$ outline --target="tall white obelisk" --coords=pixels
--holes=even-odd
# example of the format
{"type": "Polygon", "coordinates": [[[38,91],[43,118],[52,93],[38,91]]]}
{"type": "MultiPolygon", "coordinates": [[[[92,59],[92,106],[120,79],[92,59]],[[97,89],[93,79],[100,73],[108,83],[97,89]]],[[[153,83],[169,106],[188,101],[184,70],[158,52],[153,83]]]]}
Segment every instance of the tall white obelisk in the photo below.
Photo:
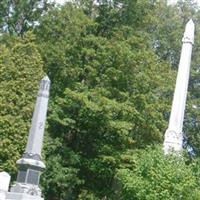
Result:
{"type": "Polygon", "coordinates": [[[186,103],[188,85],[190,70],[191,57],[192,53],[192,49],[194,42],[194,31],[195,29],[194,24],[192,20],[190,20],[187,24],[185,30],[184,36],[182,40],[183,43],[179,65],[177,78],[176,82],[176,86],[174,94],[172,107],[171,112],[168,129],[166,130],[164,144],[164,150],[165,154],[169,154],[172,151],[177,152],[181,152],[182,148],[183,139],[183,135],[182,131],[183,125],[184,115],[186,103]]]}
{"type": "Polygon", "coordinates": [[[44,200],[41,196],[41,191],[39,187],[39,183],[41,172],[45,169],[45,165],[42,160],[41,155],[42,147],[44,132],[48,103],[49,96],[50,82],[49,78],[46,75],[41,81],[36,103],[35,109],[33,115],[31,128],[29,134],[28,141],[25,152],[21,159],[17,161],[18,167],[19,165],[19,170],[16,183],[12,188],[11,186],[11,192],[8,192],[7,195],[6,200],[44,200]]]}

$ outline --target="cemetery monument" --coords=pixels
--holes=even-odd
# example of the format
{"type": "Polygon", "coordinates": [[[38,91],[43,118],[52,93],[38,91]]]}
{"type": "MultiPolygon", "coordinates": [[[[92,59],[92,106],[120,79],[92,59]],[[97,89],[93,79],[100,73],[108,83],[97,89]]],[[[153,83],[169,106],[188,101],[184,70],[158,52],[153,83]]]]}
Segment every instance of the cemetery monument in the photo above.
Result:
{"type": "Polygon", "coordinates": [[[185,30],[184,36],[182,40],[183,43],[179,65],[177,77],[175,90],[174,94],[172,107],[170,117],[168,128],[166,131],[165,135],[164,144],[164,154],[168,154],[172,151],[177,152],[182,152],[183,134],[182,130],[183,128],[184,114],[185,110],[187,94],[188,84],[190,71],[191,57],[192,53],[192,49],[194,42],[194,32],[195,28],[194,24],[192,20],[190,20],[187,24],[185,30]]]}
{"type": "MultiPolygon", "coordinates": [[[[43,141],[44,132],[48,103],[49,96],[50,82],[49,78],[46,75],[41,81],[34,112],[31,126],[29,134],[28,141],[25,152],[22,157],[22,158],[17,161],[18,169],[19,169],[16,183],[12,186],[10,192],[6,192],[6,195],[3,197],[0,196],[0,200],[44,200],[41,196],[41,191],[39,187],[39,183],[41,172],[45,169],[45,165],[42,160],[41,154],[43,141]]],[[[7,183],[2,193],[0,190],[0,194],[5,194],[6,188],[8,191],[7,185],[10,185],[7,183]]],[[[3,180],[0,180],[0,185],[4,184],[3,180]]]]}

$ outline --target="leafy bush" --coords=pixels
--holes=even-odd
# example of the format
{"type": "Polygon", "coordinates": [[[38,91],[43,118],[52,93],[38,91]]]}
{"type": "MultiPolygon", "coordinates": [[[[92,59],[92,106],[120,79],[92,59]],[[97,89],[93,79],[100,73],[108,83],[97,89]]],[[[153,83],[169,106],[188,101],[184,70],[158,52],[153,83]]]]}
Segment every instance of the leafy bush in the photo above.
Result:
{"type": "Polygon", "coordinates": [[[130,156],[133,152],[128,152],[130,157],[127,160],[127,155],[122,155],[122,161],[124,158],[124,163],[118,171],[116,177],[118,181],[118,188],[120,192],[117,193],[119,199],[128,200],[171,200],[186,199],[184,200],[193,199],[200,199],[200,192],[199,179],[194,170],[195,164],[186,164],[186,158],[182,157],[172,156],[164,156],[162,149],[157,148],[153,149],[148,148],[147,150],[138,151],[138,152],[131,156],[130,156]],[[127,165],[127,161],[131,163],[131,165],[127,165]]]}

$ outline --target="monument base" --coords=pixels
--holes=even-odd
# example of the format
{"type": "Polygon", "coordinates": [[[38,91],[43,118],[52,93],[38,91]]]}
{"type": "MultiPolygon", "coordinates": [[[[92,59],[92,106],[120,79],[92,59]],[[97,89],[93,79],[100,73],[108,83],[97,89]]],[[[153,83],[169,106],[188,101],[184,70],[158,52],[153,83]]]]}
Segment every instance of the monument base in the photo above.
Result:
{"type": "Polygon", "coordinates": [[[8,192],[6,195],[6,200],[44,200],[44,198],[42,198],[39,196],[35,196],[27,194],[20,193],[8,192]]]}
{"type": "Polygon", "coordinates": [[[164,147],[164,152],[165,154],[169,154],[175,152],[180,152],[182,151],[183,139],[183,134],[181,132],[177,132],[173,130],[167,129],[165,134],[164,147]]]}
{"type": "Polygon", "coordinates": [[[0,200],[6,200],[6,192],[5,191],[1,191],[0,189],[0,200]]]}

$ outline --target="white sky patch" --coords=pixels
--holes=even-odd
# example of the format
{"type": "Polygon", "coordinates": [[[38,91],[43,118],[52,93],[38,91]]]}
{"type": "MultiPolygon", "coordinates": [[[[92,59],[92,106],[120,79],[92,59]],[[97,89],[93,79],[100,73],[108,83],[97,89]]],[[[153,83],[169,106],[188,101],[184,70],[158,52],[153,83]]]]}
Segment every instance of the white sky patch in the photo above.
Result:
{"type": "Polygon", "coordinates": [[[49,0],[49,2],[54,2],[58,4],[62,4],[61,5],[70,0],[49,0]]]}
{"type": "Polygon", "coordinates": [[[168,0],[168,5],[172,5],[176,4],[177,1],[175,0],[168,0]]]}
{"type": "MultiPolygon", "coordinates": [[[[176,4],[178,0],[168,0],[168,5],[172,5],[176,4]]],[[[200,0],[196,0],[196,1],[200,6],[200,0]]]]}
{"type": "Polygon", "coordinates": [[[192,105],[192,108],[197,109],[197,105],[192,105]]]}
{"type": "Polygon", "coordinates": [[[55,0],[56,3],[61,4],[63,4],[67,1],[65,0],[55,0]]]}

